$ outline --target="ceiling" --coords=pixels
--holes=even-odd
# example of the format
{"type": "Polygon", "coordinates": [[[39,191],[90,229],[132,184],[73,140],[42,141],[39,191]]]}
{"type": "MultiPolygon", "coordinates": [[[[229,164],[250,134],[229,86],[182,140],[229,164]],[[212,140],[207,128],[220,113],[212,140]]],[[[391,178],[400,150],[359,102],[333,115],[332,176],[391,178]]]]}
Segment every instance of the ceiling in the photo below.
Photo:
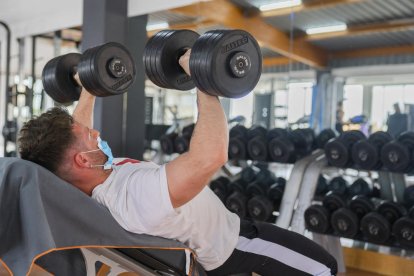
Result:
{"type": "MultiPolygon", "coordinates": [[[[414,0],[303,0],[301,5],[294,7],[260,12],[260,5],[285,0],[211,0],[178,0],[172,1],[152,0],[150,5],[143,5],[141,0],[129,0],[129,16],[137,15],[145,12],[149,14],[148,26],[167,21],[171,29],[191,29],[202,33],[212,29],[237,28],[247,30],[260,42],[266,70],[276,72],[294,68],[301,69],[317,68],[321,69],[352,66],[388,64],[414,64],[414,0]],[[348,30],[307,36],[306,28],[331,25],[344,22],[348,26],[348,30]]],[[[65,22],[52,24],[43,33],[51,32],[56,28],[64,29],[61,36],[69,41],[81,41],[81,27],[67,29],[68,26],[80,26],[82,18],[82,0],[74,0],[69,6],[67,1],[60,0],[56,1],[48,0],[31,1],[23,0],[1,0],[0,20],[7,19],[17,26],[26,19],[30,20],[34,14],[55,21],[67,18],[65,22]],[[57,4],[63,13],[52,11],[57,4]],[[64,16],[64,12],[75,15],[76,17],[64,16]],[[11,15],[20,11],[20,18],[11,15]],[[44,7],[37,13],[39,6],[44,7]]],[[[40,26],[43,21],[32,20],[30,26],[40,26]]],[[[160,29],[147,32],[150,36],[160,29]]],[[[16,27],[17,32],[26,28],[16,27]]],[[[51,24],[45,21],[43,25],[51,24]]],[[[53,32],[46,35],[52,36],[53,32]]]]}
{"type": "Polygon", "coordinates": [[[381,58],[390,62],[414,63],[414,0],[303,0],[300,6],[262,12],[259,9],[260,5],[280,1],[258,0],[217,0],[213,1],[202,1],[186,6],[150,14],[149,24],[167,21],[171,28],[189,28],[199,31],[205,31],[220,26],[226,28],[239,28],[244,29],[252,33],[261,45],[264,58],[264,63],[266,67],[286,65],[293,62],[302,63],[304,67],[325,68],[333,64],[344,64],[343,59],[347,60],[346,64],[359,63],[363,60],[381,58]],[[333,25],[340,23],[344,23],[348,26],[347,30],[323,34],[307,35],[305,31],[307,28],[333,25]]]}

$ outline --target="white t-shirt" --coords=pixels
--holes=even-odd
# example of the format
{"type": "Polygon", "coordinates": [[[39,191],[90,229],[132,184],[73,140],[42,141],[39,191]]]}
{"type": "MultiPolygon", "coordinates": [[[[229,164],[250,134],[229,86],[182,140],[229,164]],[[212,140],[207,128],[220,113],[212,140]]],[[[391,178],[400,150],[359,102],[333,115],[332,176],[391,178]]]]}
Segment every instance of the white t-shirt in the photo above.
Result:
{"type": "Polygon", "coordinates": [[[119,224],[128,231],[140,234],[144,233],[150,235],[159,236],[170,239],[175,239],[187,245],[196,252],[198,260],[206,270],[212,270],[223,264],[232,253],[237,243],[240,229],[240,221],[237,215],[228,211],[220,200],[209,187],[205,187],[197,196],[183,206],[173,209],[169,195],[165,165],[160,166],[151,162],[139,162],[134,160],[115,158],[113,171],[105,182],[95,187],[92,193],[92,197],[108,208],[119,224]]]}

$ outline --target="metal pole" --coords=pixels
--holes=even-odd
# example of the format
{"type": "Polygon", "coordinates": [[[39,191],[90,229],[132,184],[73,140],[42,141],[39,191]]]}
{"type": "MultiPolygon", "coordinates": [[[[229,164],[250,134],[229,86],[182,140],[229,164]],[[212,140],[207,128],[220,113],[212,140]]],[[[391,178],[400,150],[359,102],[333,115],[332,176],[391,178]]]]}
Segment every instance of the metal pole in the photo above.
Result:
{"type": "MultiPolygon", "coordinates": [[[[0,21],[0,25],[1,25],[5,28],[7,33],[6,50],[6,70],[5,75],[6,73],[5,80],[5,88],[6,86],[5,95],[5,99],[4,103],[5,111],[5,121],[7,121],[8,112],[7,111],[8,107],[9,91],[9,85],[10,65],[10,50],[11,34],[9,26],[4,22],[0,21]]],[[[4,143],[4,157],[6,154],[6,143],[4,143]]]]}

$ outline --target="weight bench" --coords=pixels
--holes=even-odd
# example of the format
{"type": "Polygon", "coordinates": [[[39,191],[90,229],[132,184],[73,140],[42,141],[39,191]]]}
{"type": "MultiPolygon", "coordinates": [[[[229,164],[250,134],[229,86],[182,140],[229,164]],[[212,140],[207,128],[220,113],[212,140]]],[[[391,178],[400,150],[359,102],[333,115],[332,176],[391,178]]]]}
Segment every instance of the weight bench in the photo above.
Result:
{"type": "Polygon", "coordinates": [[[140,235],[127,232],[116,222],[107,209],[71,185],[67,183],[45,169],[31,162],[16,158],[0,158],[0,262],[11,273],[18,275],[26,275],[32,268],[34,263],[49,272],[56,275],[96,275],[99,270],[104,269],[112,270],[109,275],[116,275],[116,271],[136,272],[140,275],[183,275],[205,275],[204,271],[196,259],[193,251],[180,242],[148,235],[140,235]]]}

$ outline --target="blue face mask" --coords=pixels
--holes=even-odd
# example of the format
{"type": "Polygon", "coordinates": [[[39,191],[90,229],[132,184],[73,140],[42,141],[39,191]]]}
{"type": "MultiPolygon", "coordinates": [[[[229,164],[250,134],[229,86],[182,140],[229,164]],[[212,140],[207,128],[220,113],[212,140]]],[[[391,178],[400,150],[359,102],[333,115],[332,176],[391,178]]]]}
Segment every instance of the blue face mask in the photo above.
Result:
{"type": "Polygon", "coordinates": [[[87,151],[81,153],[86,153],[93,152],[101,150],[107,157],[108,159],[106,163],[102,165],[91,165],[91,167],[100,167],[102,166],[104,170],[112,169],[113,157],[111,149],[106,141],[102,140],[99,136],[97,137],[98,147],[99,149],[88,151],[87,151]]]}

